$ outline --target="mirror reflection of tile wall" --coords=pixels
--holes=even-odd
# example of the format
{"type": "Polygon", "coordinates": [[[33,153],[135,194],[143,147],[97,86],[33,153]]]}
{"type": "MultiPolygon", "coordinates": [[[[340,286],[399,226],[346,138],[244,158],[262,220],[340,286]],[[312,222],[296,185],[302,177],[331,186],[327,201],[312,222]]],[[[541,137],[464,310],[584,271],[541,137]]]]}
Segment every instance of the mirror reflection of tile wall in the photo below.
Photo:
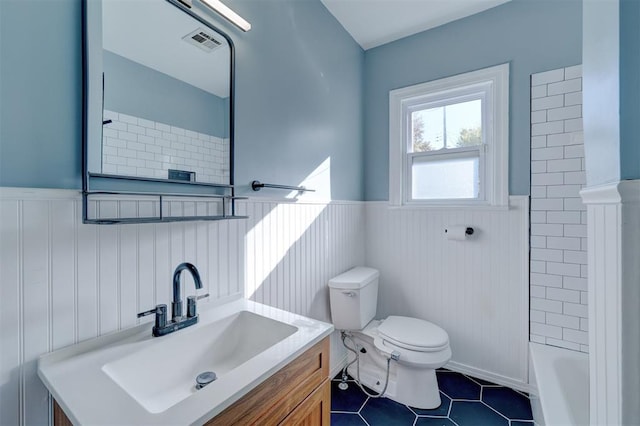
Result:
{"type": "Polygon", "coordinates": [[[195,181],[222,184],[228,183],[230,178],[229,161],[229,140],[222,138],[132,116],[111,111],[104,110],[104,119],[113,121],[104,126],[103,135],[102,166],[103,173],[143,177],[168,179],[168,169],[195,171],[195,181]]]}

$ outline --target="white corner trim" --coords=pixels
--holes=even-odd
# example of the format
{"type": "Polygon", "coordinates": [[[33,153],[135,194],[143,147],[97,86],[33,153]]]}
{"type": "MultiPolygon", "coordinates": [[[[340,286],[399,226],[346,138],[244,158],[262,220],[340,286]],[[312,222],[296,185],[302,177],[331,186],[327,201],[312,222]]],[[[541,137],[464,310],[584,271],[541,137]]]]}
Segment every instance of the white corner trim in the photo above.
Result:
{"type": "Polygon", "coordinates": [[[403,95],[396,91],[389,91],[389,137],[388,141],[389,149],[389,204],[395,206],[402,206],[404,197],[403,190],[404,162],[403,157],[406,150],[402,145],[403,133],[402,118],[403,114],[401,106],[403,95]]]}
{"type": "Polygon", "coordinates": [[[637,395],[640,391],[637,368],[637,360],[640,353],[637,336],[637,327],[640,317],[636,302],[640,294],[637,284],[640,276],[640,266],[636,260],[640,247],[640,179],[615,182],[586,189],[581,193],[588,212],[588,264],[590,395],[590,416],[592,424],[632,424],[638,417],[637,395]]]}
{"type": "MultiPolygon", "coordinates": [[[[530,200],[529,196],[513,196],[509,197],[509,207],[515,209],[520,208],[524,224],[520,229],[522,240],[526,249],[522,251],[520,257],[521,285],[528,290],[522,292],[520,304],[522,307],[520,323],[521,323],[521,331],[524,336],[528,336],[527,341],[530,337],[530,242],[530,200]]],[[[522,359],[526,360],[522,366],[525,379],[528,382],[529,374],[529,344],[528,343],[521,348],[522,359]]],[[[523,391],[530,392],[528,388],[523,391]]]]}
{"type": "Polygon", "coordinates": [[[635,203],[640,202],[640,180],[625,180],[586,188],[579,192],[584,204],[607,204],[630,203],[635,203]]]}

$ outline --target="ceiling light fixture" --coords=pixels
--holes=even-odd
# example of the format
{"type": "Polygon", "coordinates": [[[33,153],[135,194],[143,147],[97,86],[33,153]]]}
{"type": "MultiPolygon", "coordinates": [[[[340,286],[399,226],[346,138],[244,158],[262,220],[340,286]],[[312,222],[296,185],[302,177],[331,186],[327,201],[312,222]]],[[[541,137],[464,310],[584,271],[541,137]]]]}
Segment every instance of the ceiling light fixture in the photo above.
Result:
{"type": "Polygon", "coordinates": [[[219,0],[201,0],[202,4],[203,3],[245,32],[249,31],[251,28],[251,24],[219,0]]]}

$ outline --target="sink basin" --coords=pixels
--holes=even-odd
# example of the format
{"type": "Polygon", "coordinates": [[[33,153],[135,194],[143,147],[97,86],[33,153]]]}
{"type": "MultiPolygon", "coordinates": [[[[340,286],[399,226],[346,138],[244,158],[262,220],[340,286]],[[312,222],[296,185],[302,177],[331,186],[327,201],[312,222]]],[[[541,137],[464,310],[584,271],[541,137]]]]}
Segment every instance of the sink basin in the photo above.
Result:
{"type": "Polygon", "coordinates": [[[200,318],[197,324],[162,337],[152,337],[152,321],[92,339],[43,355],[38,361],[38,374],[42,381],[73,424],[158,426],[191,425],[202,425],[231,405],[332,332],[333,327],[329,324],[240,298],[200,306],[200,318]],[[216,372],[217,379],[199,390],[195,387],[197,376],[208,371],[216,372]]]}
{"type": "MultiPolygon", "coordinates": [[[[247,311],[240,311],[223,319],[192,329],[186,329],[169,339],[159,338],[155,344],[104,365],[102,369],[106,374],[150,413],[159,413],[164,411],[198,391],[195,379],[200,373],[212,371],[220,378],[230,371],[272,346],[296,332],[297,327],[247,311]]],[[[207,386],[217,386],[215,381],[207,386]]]]}

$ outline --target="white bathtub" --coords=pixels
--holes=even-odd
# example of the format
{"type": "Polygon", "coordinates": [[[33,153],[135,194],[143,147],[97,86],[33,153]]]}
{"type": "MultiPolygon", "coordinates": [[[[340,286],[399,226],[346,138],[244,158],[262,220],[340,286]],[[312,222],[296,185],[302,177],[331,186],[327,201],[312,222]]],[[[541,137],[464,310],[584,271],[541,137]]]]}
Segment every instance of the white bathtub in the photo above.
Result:
{"type": "Polygon", "coordinates": [[[589,369],[588,354],[530,342],[530,357],[529,380],[531,388],[531,401],[534,419],[537,425],[557,426],[584,425],[589,425],[589,369]]]}

